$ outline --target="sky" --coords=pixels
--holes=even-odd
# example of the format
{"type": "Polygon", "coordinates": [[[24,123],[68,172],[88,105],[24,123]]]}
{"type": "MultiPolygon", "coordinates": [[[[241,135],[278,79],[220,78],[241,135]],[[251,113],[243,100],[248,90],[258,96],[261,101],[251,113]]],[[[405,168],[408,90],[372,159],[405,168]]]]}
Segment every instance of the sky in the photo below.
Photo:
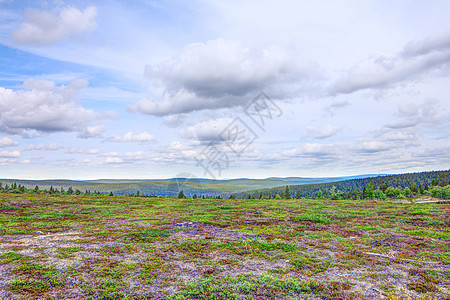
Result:
{"type": "Polygon", "coordinates": [[[137,179],[187,177],[217,178],[320,177],[366,174],[390,174],[450,169],[450,1],[429,0],[338,0],[334,1],[198,0],[183,1],[119,0],[104,1],[0,0],[0,178],[35,179],[137,179]]]}

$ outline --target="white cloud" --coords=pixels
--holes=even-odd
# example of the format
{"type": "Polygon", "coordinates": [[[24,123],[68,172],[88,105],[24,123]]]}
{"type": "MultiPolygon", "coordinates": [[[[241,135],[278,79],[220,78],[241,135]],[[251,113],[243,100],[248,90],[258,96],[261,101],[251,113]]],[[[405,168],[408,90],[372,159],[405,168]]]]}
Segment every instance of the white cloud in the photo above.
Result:
{"type": "Polygon", "coordinates": [[[131,132],[129,132],[122,136],[115,135],[110,138],[109,137],[109,141],[116,142],[136,142],[140,144],[143,144],[148,143],[154,141],[155,137],[149,133],[145,132],[138,134],[134,134],[131,132]]]}
{"type": "Polygon", "coordinates": [[[410,41],[405,45],[401,54],[406,57],[417,56],[427,54],[431,52],[435,52],[444,51],[450,49],[450,30],[442,33],[431,35],[426,38],[422,40],[416,41],[410,41]]]}
{"type": "Polygon", "coordinates": [[[54,164],[55,166],[68,167],[78,167],[79,165],[79,164],[75,159],[69,158],[67,159],[61,159],[55,162],[54,164]]]}
{"type": "Polygon", "coordinates": [[[222,132],[226,129],[229,124],[233,122],[233,119],[225,118],[216,119],[198,123],[192,126],[180,130],[179,135],[184,138],[189,139],[195,140],[203,142],[216,141],[220,141],[222,140],[220,136],[222,132]]]}
{"type": "Polygon", "coordinates": [[[51,12],[34,9],[27,9],[24,16],[25,21],[13,32],[13,38],[16,43],[34,45],[47,45],[55,43],[65,38],[80,37],[85,33],[93,31],[97,26],[95,19],[97,12],[96,7],[90,6],[81,11],[73,7],[67,7],[61,10],[58,16],[51,12]]]}
{"type": "Polygon", "coordinates": [[[104,162],[108,164],[117,164],[125,162],[122,160],[124,159],[122,159],[118,157],[107,157],[104,162]]]}
{"type": "Polygon", "coordinates": [[[92,149],[87,152],[89,154],[99,154],[100,152],[100,150],[98,149],[92,149]]]}
{"type": "Polygon", "coordinates": [[[333,144],[324,144],[310,143],[302,144],[296,148],[289,150],[283,151],[282,154],[286,156],[290,156],[310,159],[315,162],[324,162],[337,159],[339,157],[338,152],[339,147],[333,144]]]}
{"type": "Polygon", "coordinates": [[[19,151],[15,150],[13,151],[1,151],[0,153],[0,157],[5,158],[16,158],[21,156],[21,153],[19,151]]]}
{"type": "Polygon", "coordinates": [[[54,143],[47,145],[41,144],[35,145],[31,144],[27,146],[24,150],[25,151],[43,150],[46,151],[53,151],[61,149],[62,147],[61,145],[54,143]]]}
{"type": "Polygon", "coordinates": [[[102,125],[99,125],[95,126],[89,126],[83,130],[79,132],[80,133],[76,136],[79,138],[87,139],[88,138],[92,138],[101,137],[104,132],[105,132],[106,128],[106,127],[102,125]]]}
{"type": "Polygon", "coordinates": [[[118,156],[121,154],[117,152],[106,152],[101,154],[104,156],[118,156]]]}
{"type": "Polygon", "coordinates": [[[7,137],[2,138],[4,139],[0,139],[0,148],[5,147],[16,146],[20,144],[18,142],[11,139],[7,137]]]}
{"type": "Polygon", "coordinates": [[[353,93],[353,92],[364,89],[381,89],[390,87],[400,82],[416,79],[425,74],[435,70],[449,66],[450,56],[450,32],[444,34],[430,37],[418,42],[410,42],[405,45],[403,51],[394,56],[386,55],[378,55],[359,62],[349,69],[348,72],[335,81],[330,87],[329,92],[332,95],[353,93]]]}
{"type": "Polygon", "coordinates": [[[439,107],[438,101],[434,100],[427,100],[420,104],[404,104],[399,106],[398,113],[398,117],[393,121],[385,125],[387,128],[394,129],[401,129],[415,127],[420,124],[437,128],[448,122],[449,118],[448,114],[445,108],[439,107]]]}
{"type": "Polygon", "coordinates": [[[132,152],[120,153],[114,152],[102,153],[103,156],[107,156],[106,157],[104,161],[104,164],[142,164],[146,161],[150,160],[152,158],[152,154],[148,152],[140,151],[136,151],[138,152],[132,152]]]}
{"type": "Polygon", "coordinates": [[[70,154],[82,154],[86,152],[86,149],[81,147],[67,147],[66,151],[65,152],[65,153],[70,154]]]}
{"type": "Polygon", "coordinates": [[[316,73],[316,67],[309,63],[300,63],[281,48],[275,46],[264,48],[250,48],[237,41],[221,39],[200,43],[188,44],[179,55],[170,60],[158,65],[147,66],[146,73],[154,82],[151,97],[142,100],[133,105],[128,107],[130,111],[162,116],[211,109],[225,108],[244,105],[250,101],[263,90],[275,98],[298,97],[298,93],[304,85],[303,81],[316,73]]]}
{"type": "Polygon", "coordinates": [[[151,160],[159,162],[177,162],[179,163],[194,162],[198,154],[192,146],[184,145],[178,141],[174,141],[168,145],[158,150],[153,154],[151,160]]]}
{"type": "Polygon", "coordinates": [[[138,151],[136,152],[126,152],[124,156],[125,159],[129,161],[141,161],[149,157],[149,153],[142,151],[138,151]]]}
{"type": "Polygon", "coordinates": [[[393,148],[393,145],[385,142],[383,141],[371,140],[369,141],[361,141],[357,143],[356,147],[357,151],[365,153],[372,153],[383,152],[389,150],[393,148]]]}
{"type": "Polygon", "coordinates": [[[85,108],[78,104],[76,100],[79,90],[87,85],[87,81],[82,79],[73,81],[68,85],[56,86],[53,81],[31,79],[24,82],[23,89],[17,90],[7,89],[0,87],[0,110],[2,114],[0,121],[0,132],[4,132],[12,134],[28,134],[33,131],[40,132],[66,132],[84,130],[88,123],[98,118],[98,114],[91,110],[85,108]]]}
{"type": "Polygon", "coordinates": [[[342,100],[340,101],[335,101],[324,109],[330,116],[334,116],[336,110],[345,108],[346,107],[350,106],[350,102],[346,100],[342,100]]]}
{"type": "Polygon", "coordinates": [[[0,165],[7,165],[11,163],[15,163],[17,161],[14,159],[0,158],[0,165]]]}
{"type": "Polygon", "coordinates": [[[415,131],[410,132],[406,131],[388,131],[390,132],[384,134],[384,140],[388,142],[401,143],[405,145],[406,144],[414,143],[417,139],[417,135],[415,131]]]}
{"type": "Polygon", "coordinates": [[[183,114],[176,114],[174,115],[169,115],[165,117],[164,118],[164,122],[167,126],[172,127],[178,127],[182,125],[185,121],[187,117],[187,115],[183,114]]]}
{"type": "Polygon", "coordinates": [[[327,125],[327,126],[323,128],[319,128],[308,126],[307,128],[307,132],[301,137],[304,139],[312,138],[313,139],[325,139],[335,135],[342,129],[340,126],[327,125]]]}

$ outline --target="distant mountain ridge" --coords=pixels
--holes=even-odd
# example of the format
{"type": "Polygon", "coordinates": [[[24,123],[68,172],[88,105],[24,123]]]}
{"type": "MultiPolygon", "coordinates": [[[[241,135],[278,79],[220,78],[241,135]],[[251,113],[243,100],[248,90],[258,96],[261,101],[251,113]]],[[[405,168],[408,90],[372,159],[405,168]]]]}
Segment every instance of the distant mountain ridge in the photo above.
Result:
{"type": "Polygon", "coordinates": [[[102,193],[127,194],[135,193],[138,191],[142,194],[162,196],[176,196],[182,188],[186,195],[191,196],[195,194],[199,196],[205,195],[227,197],[234,193],[279,187],[289,185],[297,185],[334,182],[358,178],[365,178],[379,176],[379,174],[368,174],[366,175],[360,175],[337,177],[272,177],[264,179],[239,178],[235,179],[182,178],[152,179],[112,179],[78,180],[55,179],[39,180],[5,179],[0,179],[3,184],[19,184],[31,189],[37,185],[41,190],[48,189],[52,186],[59,189],[62,187],[66,190],[70,187],[74,189],[78,189],[82,192],[89,191],[98,191],[102,193]]]}

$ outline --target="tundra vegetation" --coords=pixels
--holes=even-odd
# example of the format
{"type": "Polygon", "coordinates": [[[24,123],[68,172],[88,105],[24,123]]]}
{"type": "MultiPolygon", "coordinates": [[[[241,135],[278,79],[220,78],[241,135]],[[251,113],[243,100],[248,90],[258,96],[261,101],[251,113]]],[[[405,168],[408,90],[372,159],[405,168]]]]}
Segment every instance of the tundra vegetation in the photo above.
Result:
{"type": "Polygon", "coordinates": [[[335,199],[291,199],[280,198],[232,199],[171,197],[148,197],[91,193],[59,194],[17,188],[0,193],[0,298],[9,299],[320,299],[449,299],[450,263],[449,202],[419,203],[418,199],[335,199]]]}

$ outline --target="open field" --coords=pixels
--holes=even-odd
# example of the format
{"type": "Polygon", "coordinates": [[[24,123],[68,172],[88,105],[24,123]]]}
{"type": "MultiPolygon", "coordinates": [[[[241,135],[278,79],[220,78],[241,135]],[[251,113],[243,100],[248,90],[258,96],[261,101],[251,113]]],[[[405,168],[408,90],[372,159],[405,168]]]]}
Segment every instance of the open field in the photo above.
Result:
{"type": "Polygon", "coordinates": [[[0,298],[13,299],[322,299],[448,299],[450,295],[450,204],[427,203],[417,204],[362,200],[246,200],[145,198],[121,196],[61,196],[6,194],[0,194],[0,298]]]}

